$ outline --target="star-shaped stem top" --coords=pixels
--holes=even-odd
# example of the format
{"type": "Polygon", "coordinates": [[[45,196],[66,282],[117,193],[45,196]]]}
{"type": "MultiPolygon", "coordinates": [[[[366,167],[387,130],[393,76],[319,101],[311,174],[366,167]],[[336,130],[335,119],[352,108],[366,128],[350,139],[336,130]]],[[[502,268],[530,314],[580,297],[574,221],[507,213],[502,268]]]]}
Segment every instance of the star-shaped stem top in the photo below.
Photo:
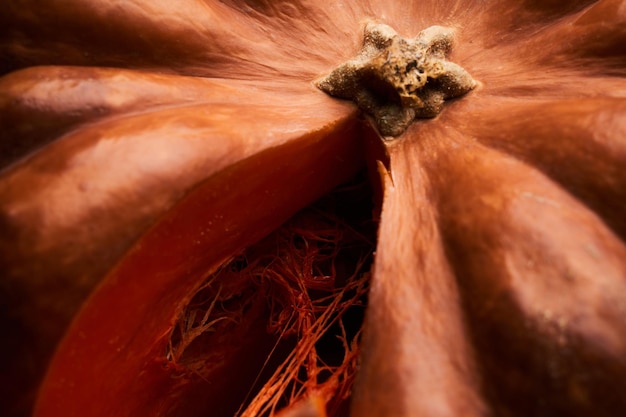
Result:
{"type": "Polygon", "coordinates": [[[362,111],[372,116],[382,136],[396,137],[403,133],[415,118],[433,118],[443,109],[444,100],[462,95],[474,88],[476,83],[468,73],[458,65],[446,60],[445,56],[451,49],[454,30],[439,26],[433,26],[421,31],[414,39],[406,39],[400,36],[390,27],[384,24],[368,22],[365,27],[363,46],[357,56],[340,65],[328,75],[316,81],[316,85],[322,90],[333,96],[354,101],[362,111]]]}

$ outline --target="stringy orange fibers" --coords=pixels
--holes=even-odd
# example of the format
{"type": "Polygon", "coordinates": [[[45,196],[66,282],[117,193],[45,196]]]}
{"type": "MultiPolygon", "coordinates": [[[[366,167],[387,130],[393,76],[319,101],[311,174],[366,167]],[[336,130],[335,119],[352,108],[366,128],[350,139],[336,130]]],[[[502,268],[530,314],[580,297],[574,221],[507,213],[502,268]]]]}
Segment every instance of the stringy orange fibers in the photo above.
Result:
{"type": "Polygon", "coordinates": [[[206,280],[181,315],[171,335],[168,359],[202,375],[211,365],[211,357],[201,353],[203,335],[231,330],[252,310],[265,310],[267,315],[267,332],[278,336],[277,344],[290,338],[294,340],[289,350],[274,349],[265,362],[238,413],[241,417],[272,416],[285,407],[310,396],[320,397],[325,401],[329,415],[338,414],[346,404],[356,370],[360,330],[374,242],[375,227],[371,219],[371,207],[367,205],[360,209],[362,216],[354,216],[355,211],[350,207],[351,219],[341,219],[342,206],[354,203],[354,195],[369,196],[361,183],[342,188],[299,213],[276,232],[224,265],[206,280]],[[284,358],[277,367],[275,357],[282,354],[284,358]],[[270,374],[268,366],[276,368],[270,374]]]}

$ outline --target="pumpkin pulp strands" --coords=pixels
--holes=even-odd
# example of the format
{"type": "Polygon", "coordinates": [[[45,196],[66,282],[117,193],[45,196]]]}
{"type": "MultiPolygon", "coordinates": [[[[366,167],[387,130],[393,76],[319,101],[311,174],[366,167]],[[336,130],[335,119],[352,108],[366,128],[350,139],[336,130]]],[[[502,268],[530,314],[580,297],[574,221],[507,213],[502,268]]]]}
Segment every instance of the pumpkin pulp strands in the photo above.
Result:
{"type": "Polygon", "coordinates": [[[218,335],[229,334],[229,328],[249,319],[245,315],[259,314],[259,309],[251,305],[263,300],[262,315],[267,317],[267,332],[275,335],[276,341],[236,414],[246,417],[271,415],[314,394],[327,403],[330,415],[335,415],[349,397],[355,373],[358,353],[357,342],[360,336],[360,322],[345,321],[347,317],[359,317],[355,309],[362,309],[368,282],[368,269],[372,254],[373,222],[369,226],[356,223],[366,221],[371,210],[367,203],[357,210],[351,210],[351,218],[344,220],[328,210],[335,206],[355,206],[341,195],[342,191],[352,199],[359,195],[358,201],[367,201],[369,194],[363,195],[364,184],[341,189],[300,213],[274,233],[224,265],[201,285],[182,313],[171,335],[167,357],[172,366],[191,371],[203,378],[204,368],[210,371],[214,361],[219,360],[220,350],[228,349],[228,342],[218,335]],[[369,228],[369,237],[356,231],[351,224],[364,231],[369,228]],[[253,388],[256,392],[254,399],[247,400],[253,388]],[[268,369],[271,361],[274,370],[268,369]],[[359,217],[354,216],[359,212],[364,214],[359,217]],[[330,351],[326,345],[334,346],[330,351]]]}

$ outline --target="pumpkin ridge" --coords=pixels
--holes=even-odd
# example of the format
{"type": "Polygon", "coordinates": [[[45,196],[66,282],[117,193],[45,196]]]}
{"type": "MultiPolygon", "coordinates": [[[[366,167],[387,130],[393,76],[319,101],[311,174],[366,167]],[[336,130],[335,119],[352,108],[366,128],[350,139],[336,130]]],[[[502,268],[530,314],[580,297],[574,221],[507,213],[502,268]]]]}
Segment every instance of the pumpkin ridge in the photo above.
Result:
{"type": "Polygon", "coordinates": [[[625,137],[619,133],[626,130],[626,126],[621,115],[626,108],[626,100],[619,98],[587,98],[581,99],[557,100],[533,103],[502,105],[505,116],[498,114],[488,115],[480,109],[474,118],[482,120],[483,126],[467,126],[467,132],[473,134],[479,142],[506,153],[529,164],[549,177],[591,210],[595,211],[612,230],[624,239],[626,235],[626,226],[622,214],[625,209],[626,194],[620,184],[624,179],[623,171],[626,155],[626,143],[618,138],[625,137]],[[599,135],[594,132],[602,126],[609,127],[613,135],[599,135]],[[495,123],[503,126],[497,131],[490,129],[495,123]],[[512,117],[513,122],[504,123],[503,119],[512,117]]]}
{"type": "Polygon", "coordinates": [[[603,396],[607,403],[588,402],[587,398],[597,397],[605,386],[610,389],[613,380],[626,381],[626,367],[617,366],[609,372],[595,372],[590,369],[603,369],[626,352],[624,317],[626,310],[619,299],[626,289],[626,270],[622,261],[626,255],[626,246],[585,207],[572,201],[544,176],[545,186],[515,168],[518,162],[506,163],[509,174],[505,180],[492,178],[508,156],[492,156],[492,151],[465,144],[452,147],[444,141],[431,138],[419,142],[425,150],[434,145],[450,151],[441,152],[424,167],[437,191],[438,222],[446,252],[456,276],[478,358],[487,375],[487,396],[495,412],[510,415],[521,412],[537,415],[586,415],[590,413],[609,416],[620,399],[616,392],[603,396]],[[560,374],[550,374],[550,369],[542,369],[543,357],[539,350],[559,364],[560,374]],[[526,403],[518,399],[547,394],[552,400],[551,405],[526,403]],[[545,200],[526,199],[525,194],[533,192],[541,197],[541,187],[552,188],[553,197],[544,194],[545,200]],[[586,378],[594,378],[594,384],[581,385],[586,378]],[[569,384],[576,387],[576,393],[564,388],[569,384]],[[536,347],[530,350],[525,349],[530,342],[536,347]],[[552,229],[545,229],[544,224],[550,224],[552,229]],[[521,370],[533,370],[527,375],[521,370]],[[552,295],[558,293],[558,302],[552,295]],[[536,187],[535,191],[523,187],[536,187]]]}

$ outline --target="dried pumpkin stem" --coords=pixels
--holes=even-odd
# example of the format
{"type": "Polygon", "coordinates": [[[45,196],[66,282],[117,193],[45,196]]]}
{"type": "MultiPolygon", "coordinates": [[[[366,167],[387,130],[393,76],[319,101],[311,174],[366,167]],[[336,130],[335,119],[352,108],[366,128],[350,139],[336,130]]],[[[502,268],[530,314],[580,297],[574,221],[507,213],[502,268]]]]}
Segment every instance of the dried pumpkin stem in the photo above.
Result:
{"type": "Polygon", "coordinates": [[[388,137],[396,137],[403,133],[415,118],[433,118],[442,110],[445,99],[461,96],[474,88],[477,84],[463,68],[445,59],[452,47],[454,30],[435,25],[422,31],[414,39],[406,39],[400,36],[389,26],[378,23],[368,22],[365,27],[363,46],[357,56],[340,65],[328,75],[315,81],[317,87],[332,96],[354,101],[360,109],[372,117],[381,135],[388,137]]]}

